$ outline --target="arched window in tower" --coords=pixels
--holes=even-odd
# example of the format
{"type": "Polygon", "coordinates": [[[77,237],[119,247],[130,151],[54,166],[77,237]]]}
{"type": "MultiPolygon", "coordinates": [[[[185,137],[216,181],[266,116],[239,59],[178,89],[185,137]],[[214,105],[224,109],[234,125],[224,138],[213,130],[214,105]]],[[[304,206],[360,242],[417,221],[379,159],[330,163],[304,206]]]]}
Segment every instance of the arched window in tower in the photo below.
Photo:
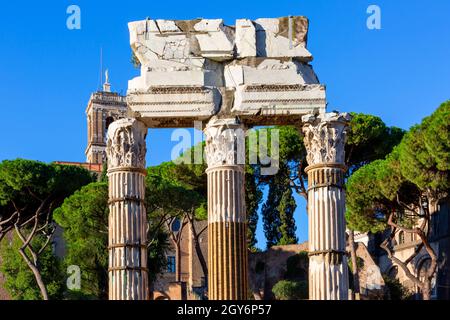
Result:
{"type": "Polygon", "coordinates": [[[171,226],[171,231],[177,233],[175,232],[179,232],[181,228],[181,223],[179,219],[177,218],[176,218],[172,221],[171,226]]]}
{"type": "Polygon", "coordinates": [[[105,124],[104,139],[106,144],[107,139],[107,135],[108,129],[111,123],[115,121],[113,117],[110,116],[105,119],[105,124]]]}
{"type": "Polygon", "coordinates": [[[405,243],[405,235],[403,231],[400,231],[399,234],[399,245],[401,245],[405,243]]]}

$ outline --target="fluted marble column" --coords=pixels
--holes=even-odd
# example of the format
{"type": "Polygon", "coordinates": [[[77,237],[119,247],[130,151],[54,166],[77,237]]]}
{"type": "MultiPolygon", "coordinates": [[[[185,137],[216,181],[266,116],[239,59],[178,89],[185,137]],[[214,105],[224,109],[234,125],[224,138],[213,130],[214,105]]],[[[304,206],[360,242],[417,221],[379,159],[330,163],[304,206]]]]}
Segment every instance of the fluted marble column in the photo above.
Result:
{"type": "Polygon", "coordinates": [[[236,119],[220,119],[212,118],[204,130],[206,137],[206,154],[208,166],[207,172],[208,182],[208,295],[210,300],[243,300],[247,298],[247,269],[246,214],[244,181],[245,145],[245,135],[244,126],[236,119]]]}
{"type": "Polygon", "coordinates": [[[308,173],[308,209],[309,231],[309,300],[348,300],[348,269],[346,253],[345,222],[345,193],[344,189],[345,155],[344,151],[347,125],[350,119],[349,114],[328,113],[319,116],[309,115],[303,117],[303,123],[304,143],[307,150],[308,167],[304,170],[308,173]]]}
{"type": "Polygon", "coordinates": [[[126,118],[114,122],[109,126],[107,146],[106,150],[108,161],[109,195],[109,267],[108,271],[109,277],[109,300],[147,300],[149,296],[148,285],[147,254],[147,236],[146,231],[147,227],[146,210],[144,204],[145,189],[144,180],[146,172],[145,165],[146,146],[145,141],[147,129],[143,123],[136,120],[126,118]]]}

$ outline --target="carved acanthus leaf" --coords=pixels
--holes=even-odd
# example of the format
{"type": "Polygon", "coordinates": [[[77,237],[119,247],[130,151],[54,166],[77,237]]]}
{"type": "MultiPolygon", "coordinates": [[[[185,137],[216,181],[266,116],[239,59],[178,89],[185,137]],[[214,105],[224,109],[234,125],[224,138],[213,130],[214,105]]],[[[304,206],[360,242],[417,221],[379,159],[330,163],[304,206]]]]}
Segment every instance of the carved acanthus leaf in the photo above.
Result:
{"type": "Polygon", "coordinates": [[[112,169],[120,167],[126,167],[145,168],[146,144],[145,140],[147,132],[147,127],[141,122],[135,119],[125,118],[114,122],[109,127],[107,137],[108,137],[106,150],[108,161],[108,169],[112,169]]]}
{"type": "Polygon", "coordinates": [[[206,138],[206,145],[205,150],[207,162],[209,168],[224,165],[237,165],[245,163],[245,132],[244,127],[237,119],[231,118],[233,119],[214,119],[209,122],[204,131],[206,138]]]}
{"type": "Polygon", "coordinates": [[[351,119],[351,116],[347,113],[337,113],[333,112],[320,115],[307,115],[302,118],[303,122],[304,143],[307,150],[307,161],[309,165],[312,165],[326,163],[333,163],[344,164],[345,160],[345,145],[348,123],[351,119]]]}

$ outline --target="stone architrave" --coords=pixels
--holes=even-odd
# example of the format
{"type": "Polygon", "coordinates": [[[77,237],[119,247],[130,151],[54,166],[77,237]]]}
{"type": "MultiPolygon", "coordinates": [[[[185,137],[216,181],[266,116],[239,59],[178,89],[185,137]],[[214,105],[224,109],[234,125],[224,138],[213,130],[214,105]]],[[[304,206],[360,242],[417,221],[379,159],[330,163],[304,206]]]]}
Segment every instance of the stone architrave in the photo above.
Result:
{"type": "Polygon", "coordinates": [[[346,113],[327,113],[318,116],[312,115],[303,116],[303,123],[304,143],[307,150],[307,161],[309,165],[305,170],[308,175],[308,209],[309,231],[309,300],[348,300],[348,272],[346,252],[345,193],[344,189],[345,157],[345,144],[347,125],[350,120],[350,115],[346,113]]]}
{"type": "Polygon", "coordinates": [[[110,126],[108,132],[107,148],[109,188],[109,267],[108,271],[109,277],[109,300],[145,300],[149,299],[148,282],[147,255],[147,218],[144,203],[145,190],[144,179],[146,174],[145,165],[147,127],[140,121],[128,118],[124,118],[114,122],[110,126]]]}
{"type": "Polygon", "coordinates": [[[325,112],[326,102],[325,86],[320,83],[310,63],[313,57],[307,49],[308,19],[301,16],[255,19],[237,19],[235,26],[228,26],[220,19],[170,20],[152,19],[129,22],[130,40],[131,48],[141,64],[141,75],[129,81],[127,93],[127,102],[132,115],[142,121],[149,127],[191,127],[194,120],[207,121],[215,115],[222,114],[225,108],[229,110],[228,118],[237,116],[248,125],[294,125],[299,123],[303,115],[316,112],[325,112]]]}
{"type": "Polygon", "coordinates": [[[245,177],[244,167],[245,159],[245,128],[236,118],[220,119],[213,118],[207,125],[204,132],[206,136],[206,154],[208,167],[207,171],[208,191],[208,270],[209,274],[208,287],[208,296],[210,300],[247,300],[247,288],[248,284],[247,273],[246,212],[244,187],[245,177]]]}

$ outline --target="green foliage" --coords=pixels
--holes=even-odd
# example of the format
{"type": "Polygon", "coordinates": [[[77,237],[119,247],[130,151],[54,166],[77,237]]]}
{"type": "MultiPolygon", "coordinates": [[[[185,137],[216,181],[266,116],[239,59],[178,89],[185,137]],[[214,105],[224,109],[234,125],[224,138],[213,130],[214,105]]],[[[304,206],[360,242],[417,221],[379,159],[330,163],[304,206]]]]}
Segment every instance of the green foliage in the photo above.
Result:
{"type": "Polygon", "coordinates": [[[309,258],[307,252],[302,251],[297,254],[292,256],[287,259],[286,264],[286,271],[284,277],[286,280],[301,281],[307,281],[307,273],[309,262],[309,258]]]}
{"type": "Polygon", "coordinates": [[[168,235],[165,231],[157,227],[151,222],[149,234],[152,235],[152,240],[148,247],[148,260],[149,278],[150,282],[155,281],[158,275],[167,268],[167,262],[166,253],[169,248],[169,244],[168,235]]]}
{"type": "MultiPolygon", "coordinates": [[[[303,169],[307,166],[306,159],[306,151],[297,128],[288,126],[274,128],[279,130],[280,144],[280,171],[276,176],[260,177],[261,182],[269,187],[267,199],[263,205],[262,212],[265,233],[268,247],[277,244],[287,244],[296,242],[295,233],[295,225],[291,219],[291,211],[296,203],[288,190],[294,188],[296,192],[306,198],[307,177],[303,169]],[[290,224],[285,221],[292,221],[290,224]]],[[[346,163],[349,167],[348,176],[361,167],[375,160],[384,158],[403,138],[404,130],[394,127],[387,127],[383,121],[378,117],[370,115],[353,113],[346,148],[346,163]]],[[[355,226],[359,224],[359,217],[348,214],[355,226]]],[[[269,142],[272,134],[269,129],[269,142]]],[[[379,225],[373,229],[378,230],[379,225]]]]}
{"type": "Polygon", "coordinates": [[[405,287],[402,284],[397,278],[394,279],[386,275],[383,275],[383,277],[386,287],[384,300],[411,300],[413,296],[413,293],[411,292],[405,287]]]}
{"type": "Polygon", "coordinates": [[[107,183],[101,182],[94,182],[84,187],[73,195],[65,200],[61,207],[55,210],[54,219],[64,230],[63,234],[66,244],[67,251],[64,260],[64,266],[75,265],[80,266],[81,272],[81,289],[77,296],[74,296],[70,293],[74,298],[85,298],[90,296],[94,296],[100,299],[107,299],[108,295],[107,290],[108,276],[107,272],[108,260],[108,251],[107,247],[108,241],[108,187],[107,183]]]}
{"type": "Polygon", "coordinates": [[[172,177],[173,177],[186,188],[197,192],[206,198],[207,195],[207,177],[206,173],[207,165],[205,161],[200,164],[195,164],[195,154],[204,154],[205,143],[202,142],[189,149],[173,162],[166,163],[166,165],[172,177]]]}
{"type": "MultiPolygon", "coordinates": [[[[205,172],[207,167],[206,163],[198,164],[194,164],[194,152],[204,152],[205,143],[201,143],[188,150],[177,159],[175,164],[172,162],[165,164],[168,178],[176,181],[176,183],[191,191],[195,191],[205,199],[207,196],[207,181],[205,172]]],[[[248,226],[247,231],[247,240],[249,249],[254,250],[257,242],[256,237],[256,230],[258,219],[258,209],[263,196],[259,182],[259,167],[247,164],[245,167],[245,190],[248,226]]],[[[207,220],[207,207],[206,200],[197,207],[196,216],[198,220],[207,220]]],[[[250,144],[247,143],[247,150],[250,144]]],[[[248,152],[247,159],[248,161],[248,152]]]]}
{"type": "Polygon", "coordinates": [[[148,173],[146,177],[146,201],[147,209],[153,217],[163,214],[169,214],[172,216],[180,216],[187,212],[194,210],[196,219],[203,220],[207,219],[206,199],[203,193],[199,192],[200,188],[188,184],[177,175],[177,166],[170,162],[148,168],[148,173]]]}
{"type": "Polygon", "coordinates": [[[280,161],[278,174],[266,176],[258,176],[258,182],[268,188],[268,194],[262,206],[261,213],[263,220],[263,227],[266,240],[266,246],[269,248],[274,245],[281,245],[297,243],[295,220],[293,216],[296,206],[292,192],[290,179],[298,180],[297,173],[305,178],[304,172],[297,169],[305,165],[306,153],[302,138],[296,128],[291,126],[278,126],[276,127],[257,131],[259,142],[264,137],[263,133],[267,131],[267,146],[269,146],[269,150],[261,150],[268,155],[272,155],[271,144],[271,140],[275,130],[279,130],[279,157],[280,161]]]}
{"type": "MultiPolygon", "coordinates": [[[[40,253],[40,246],[45,244],[42,239],[42,232],[51,232],[51,227],[49,223],[52,219],[53,210],[63,202],[64,198],[70,195],[82,186],[92,181],[92,175],[86,170],[80,167],[54,164],[46,164],[41,162],[21,159],[7,160],[0,163],[0,211],[5,219],[18,212],[16,219],[12,219],[9,226],[2,226],[6,229],[15,224],[21,231],[31,235],[31,243],[25,249],[26,256],[31,257],[31,250],[36,251],[36,257],[33,257],[33,264],[38,270],[42,277],[50,298],[58,296],[59,288],[59,274],[47,264],[52,263],[58,264],[52,260],[51,248],[47,247],[40,253]],[[33,234],[25,221],[37,221],[36,228],[40,231],[33,234]],[[37,216],[36,220],[29,219],[37,216]]],[[[26,290],[24,286],[29,280],[29,275],[32,275],[31,270],[28,274],[19,266],[18,261],[23,258],[19,251],[11,252],[3,262],[7,265],[12,263],[13,267],[10,271],[15,269],[20,275],[15,283],[10,286],[16,290],[12,295],[16,298],[22,298],[31,299],[35,297],[32,292],[35,287],[30,283],[30,290],[26,290]]],[[[23,266],[27,266],[23,260],[23,266]]],[[[37,278],[39,276],[32,274],[37,278]]]]}
{"type": "Polygon", "coordinates": [[[294,198],[293,197],[292,189],[288,186],[284,191],[281,198],[280,202],[278,206],[278,211],[280,215],[280,225],[279,229],[281,237],[278,243],[280,245],[284,245],[295,244],[298,242],[298,238],[296,236],[296,227],[294,217],[294,213],[297,206],[294,198]]]}
{"type": "Polygon", "coordinates": [[[282,191],[281,185],[277,183],[277,179],[274,177],[272,182],[269,186],[268,194],[266,202],[262,206],[263,227],[266,240],[266,244],[267,248],[269,248],[277,244],[278,244],[280,237],[279,228],[281,224],[280,215],[277,208],[281,199],[282,191]]]}
{"type": "Polygon", "coordinates": [[[375,180],[377,184],[380,189],[380,196],[383,196],[390,201],[394,201],[396,199],[398,192],[401,188],[406,182],[405,178],[402,176],[399,158],[400,151],[399,147],[395,147],[391,154],[386,157],[386,160],[378,162],[377,170],[375,180]]]}
{"type": "MultiPolygon", "coordinates": [[[[104,182],[95,182],[86,186],[64,201],[63,205],[55,211],[54,217],[56,222],[64,228],[64,238],[66,242],[67,252],[64,261],[64,265],[78,265],[81,270],[81,291],[65,293],[68,299],[108,299],[108,276],[107,272],[108,264],[108,217],[109,213],[108,204],[108,185],[104,182]]],[[[167,234],[157,225],[152,212],[148,211],[148,218],[150,223],[149,236],[152,240],[149,245],[148,252],[149,280],[153,281],[160,272],[166,267],[165,252],[168,246],[167,234]]],[[[159,172],[157,168],[150,168],[151,176],[146,182],[147,195],[156,202],[158,195],[162,197],[173,196],[173,193],[164,195],[166,181],[154,172],[159,172]]],[[[170,207],[175,208],[176,202],[170,207]]]]}
{"type": "Polygon", "coordinates": [[[383,203],[384,198],[381,192],[378,184],[377,175],[379,169],[383,164],[382,160],[377,160],[363,167],[352,174],[347,182],[346,215],[347,227],[353,230],[357,230],[361,232],[370,232],[374,233],[382,231],[386,228],[386,215],[389,209],[383,203]]]}
{"type": "MultiPolygon", "coordinates": [[[[2,258],[2,263],[0,266],[0,272],[4,274],[5,278],[4,287],[14,300],[38,300],[42,299],[41,293],[32,272],[26,263],[20,255],[18,251],[22,244],[19,238],[14,234],[11,243],[6,238],[0,244],[0,255],[2,258]]],[[[47,246],[39,258],[39,266],[43,280],[47,289],[50,299],[61,299],[64,282],[64,276],[59,261],[52,252],[51,247],[47,246]]],[[[38,235],[32,241],[33,246],[37,247],[41,247],[45,240],[43,236],[38,235]]]]}
{"type": "MultiPolygon", "coordinates": [[[[356,257],[358,270],[361,270],[364,266],[364,260],[360,257],[356,257]]],[[[353,272],[353,267],[352,260],[350,259],[348,259],[348,263],[349,271],[352,272],[353,272]]],[[[352,278],[351,276],[350,278],[352,278]]]]}
{"type": "Polygon", "coordinates": [[[426,130],[423,137],[426,148],[432,156],[436,164],[436,168],[441,171],[449,171],[450,169],[450,101],[447,101],[440,106],[433,114],[432,116],[424,120],[425,125],[427,129],[426,130]]]}
{"type": "Polygon", "coordinates": [[[306,281],[297,281],[281,280],[275,284],[272,290],[277,300],[301,300],[308,299],[308,286],[306,281]]]}
{"type": "Polygon", "coordinates": [[[439,183],[438,180],[439,176],[435,174],[435,170],[432,170],[434,162],[433,158],[426,149],[423,138],[423,129],[419,126],[415,126],[406,135],[400,146],[400,151],[401,171],[404,176],[422,189],[425,189],[429,184],[439,183]]]}
{"type": "Polygon", "coordinates": [[[448,167],[440,160],[450,156],[450,150],[448,141],[443,142],[449,134],[450,124],[449,112],[450,102],[440,106],[430,117],[425,118],[421,124],[413,127],[403,138],[400,144],[383,160],[375,161],[357,170],[347,181],[347,208],[346,217],[349,228],[363,232],[375,232],[384,230],[387,226],[386,218],[389,213],[396,212],[397,223],[407,227],[414,225],[415,220],[403,217],[404,208],[402,204],[414,204],[419,207],[423,195],[429,196],[429,200],[435,200],[449,192],[450,180],[448,167]],[[436,142],[431,142],[433,135],[437,136],[436,142]],[[440,155],[438,159],[433,155],[440,155]]]}
{"type": "Polygon", "coordinates": [[[280,140],[279,149],[280,163],[284,164],[290,163],[295,166],[303,162],[306,157],[306,151],[305,147],[303,143],[303,139],[299,132],[298,128],[291,126],[278,126],[274,128],[279,130],[279,142],[280,140]]]}
{"type": "Polygon", "coordinates": [[[255,248],[257,242],[256,235],[256,231],[258,220],[258,209],[260,204],[262,200],[263,194],[260,187],[257,182],[255,176],[255,172],[256,170],[253,166],[247,165],[245,175],[245,189],[247,217],[247,236],[248,246],[251,250],[255,248]]]}
{"type": "Polygon", "coordinates": [[[401,140],[404,133],[402,129],[394,127],[387,127],[383,121],[378,117],[372,115],[368,115],[360,113],[352,113],[352,119],[350,123],[350,130],[348,134],[348,138],[346,144],[346,162],[349,168],[348,174],[350,174],[358,168],[375,160],[383,158],[392,151],[393,147],[397,145],[401,140]]]}
{"type": "Polygon", "coordinates": [[[450,101],[441,105],[431,116],[424,119],[421,124],[412,128],[404,138],[400,146],[400,154],[399,158],[401,165],[401,172],[404,177],[416,185],[421,189],[433,194],[436,198],[441,193],[447,191],[450,187],[449,165],[450,153],[450,101]]]}
{"type": "Polygon", "coordinates": [[[100,181],[102,182],[106,182],[106,183],[108,182],[107,169],[107,162],[105,162],[102,166],[102,171],[100,177],[100,181]]]}
{"type": "Polygon", "coordinates": [[[267,248],[277,245],[295,244],[298,240],[295,233],[296,229],[295,221],[293,216],[296,208],[296,204],[293,196],[289,178],[289,168],[286,166],[281,166],[277,174],[265,178],[268,184],[268,195],[266,200],[262,207],[263,227],[266,239],[267,248]]]}
{"type": "Polygon", "coordinates": [[[57,207],[64,199],[82,186],[92,182],[92,177],[89,171],[79,167],[54,164],[46,164],[42,162],[20,159],[14,160],[5,160],[0,163],[0,206],[7,206],[13,204],[19,208],[27,208],[21,212],[23,216],[34,214],[36,210],[41,204],[43,199],[48,199],[47,203],[52,205],[52,208],[57,207]]]}

